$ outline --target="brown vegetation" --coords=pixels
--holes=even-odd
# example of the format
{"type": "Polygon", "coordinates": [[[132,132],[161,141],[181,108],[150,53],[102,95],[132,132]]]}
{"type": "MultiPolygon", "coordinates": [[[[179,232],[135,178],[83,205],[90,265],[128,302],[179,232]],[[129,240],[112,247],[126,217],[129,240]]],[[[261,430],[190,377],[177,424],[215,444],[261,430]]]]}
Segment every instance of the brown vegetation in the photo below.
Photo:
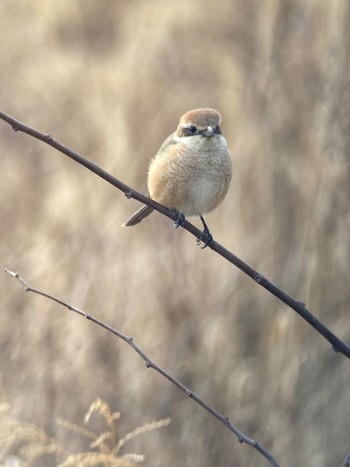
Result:
{"type": "MultiPolygon", "coordinates": [[[[6,0],[0,3],[1,109],[79,151],[136,189],[146,190],[146,171],[150,159],[187,109],[203,106],[218,108],[223,117],[223,130],[234,158],[234,178],[227,199],[207,220],[214,238],[302,302],[338,336],[349,343],[350,177],[349,163],[350,121],[350,4],[341,1],[283,0],[164,1],[152,0],[63,2],[31,0],[19,2],[6,0]]],[[[20,272],[30,283],[87,310],[136,339],[149,356],[226,415],[245,432],[268,448],[283,466],[339,466],[349,450],[349,361],[333,352],[327,343],[299,317],[209,250],[201,251],[183,230],[173,231],[170,220],[155,214],[131,231],[120,226],[139,205],[47,146],[0,124],[1,155],[0,216],[0,256],[2,265],[20,272]]],[[[5,273],[0,281],[0,334],[1,356],[0,402],[11,402],[12,416],[42,428],[61,444],[79,452],[80,446],[56,424],[57,416],[79,424],[88,405],[98,396],[122,412],[121,431],[127,433],[151,420],[172,417],[171,426],[131,441],[131,451],[145,454],[144,466],[265,466],[267,462],[252,449],[239,445],[232,434],[157,375],[147,371],[134,353],[123,342],[40,297],[26,295],[5,273]]]]}

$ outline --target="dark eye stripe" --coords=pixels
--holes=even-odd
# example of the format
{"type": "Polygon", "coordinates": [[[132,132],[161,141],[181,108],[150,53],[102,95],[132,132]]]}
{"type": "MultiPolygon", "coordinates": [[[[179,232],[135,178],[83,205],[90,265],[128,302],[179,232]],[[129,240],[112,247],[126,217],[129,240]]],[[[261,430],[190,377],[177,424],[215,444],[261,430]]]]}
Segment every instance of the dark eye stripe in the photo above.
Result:
{"type": "Polygon", "coordinates": [[[183,127],[180,132],[180,136],[190,136],[197,135],[198,133],[198,131],[196,127],[192,126],[188,127],[183,127]]]}
{"type": "MultiPolygon", "coordinates": [[[[199,133],[198,129],[194,126],[192,125],[189,127],[184,127],[181,129],[180,136],[189,136],[198,135],[199,133]]],[[[216,134],[222,134],[220,126],[219,125],[215,127],[214,132],[216,134]]]]}

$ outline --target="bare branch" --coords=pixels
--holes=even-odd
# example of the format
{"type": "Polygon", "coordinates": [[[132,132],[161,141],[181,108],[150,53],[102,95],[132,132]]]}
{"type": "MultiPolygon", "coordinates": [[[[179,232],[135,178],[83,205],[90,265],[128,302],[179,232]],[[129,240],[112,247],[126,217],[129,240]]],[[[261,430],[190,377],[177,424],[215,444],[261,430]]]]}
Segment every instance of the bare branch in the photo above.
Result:
{"type": "MultiPolygon", "coordinates": [[[[350,358],[350,347],[335,335],[312,314],[308,311],[303,303],[293,298],[275,285],[217,242],[213,240],[208,246],[253,279],[257,283],[263,287],[296,312],[330,343],[335,351],[341,353],[350,358]]],[[[10,124],[15,131],[20,131],[29,135],[46,143],[85,167],[123,192],[128,198],[132,198],[152,207],[156,210],[169,218],[176,220],[178,215],[164,206],[137,192],[129,187],[95,164],[74,151],[55,140],[50,136],[32,128],[20,122],[7,114],[0,112],[0,118],[10,124]]],[[[202,232],[191,223],[185,220],[183,228],[193,234],[196,238],[200,237],[202,232]]]]}
{"type": "Polygon", "coordinates": [[[22,284],[26,292],[31,292],[45,297],[59,304],[91,321],[115,335],[124,341],[136,351],[145,362],[147,368],[152,368],[177,387],[193,400],[227,427],[232,432],[236,435],[240,443],[244,443],[255,449],[267,459],[272,466],[276,467],[280,467],[270,452],[268,451],[256,441],[243,434],[234,424],[229,421],[229,418],[223,415],[216,410],[169,373],[160,367],[147,356],[144,352],[134,341],[132,337],[126,335],[90,314],[56,297],[32,287],[17,273],[5,268],[5,272],[14,277],[22,284]]]}

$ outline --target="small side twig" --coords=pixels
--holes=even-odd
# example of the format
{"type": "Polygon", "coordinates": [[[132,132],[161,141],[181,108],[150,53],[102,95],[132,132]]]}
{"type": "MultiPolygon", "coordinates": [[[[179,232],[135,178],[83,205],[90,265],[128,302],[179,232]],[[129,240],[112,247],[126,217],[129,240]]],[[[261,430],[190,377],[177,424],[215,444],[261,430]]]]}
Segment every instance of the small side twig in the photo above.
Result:
{"type": "MultiPolygon", "coordinates": [[[[293,298],[286,293],[239,258],[225,248],[214,240],[207,246],[230,262],[289,307],[295,311],[332,345],[334,350],[350,358],[350,347],[341,340],[316,318],[306,307],[304,303],[293,298]]],[[[43,133],[17,120],[5,113],[0,111],[0,119],[10,124],[15,132],[19,131],[29,135],[49,145],[85,167],[123,192],[128,199],[133,198],[153,208],[170,219],[177,220],[178,214],[162,205],[134,190],[95,164],[76,152],[52,138],[52,136],[43,133]]],[[[182,227],[197,238],[201,236],[202,232],[191,223],[185,220],[182,227]]]]}
{"type": "Polygon", "coordinates": [[[115,335],[124,341],[136,351],[144,361],[147,368],[151,368],[160,374],[192,399],[200,406],[212,415],[227,427],[232,432],[236,435],[240,443],[245,443],[256,450],[265,457],[270,464],[275,467],[280,467],[270,452],[255,440],[249,437],[243,433],[230,421],[228,417],[221,414],[201,398],[173,376],[159,366],[147,356],[144,352],[134,341],[132,337],[126,335],[90,314],[52,295],[32,287],[17,273],[5,268],[5,272],[18,280],[23,286],[26,292],[31,292],[45,297],[84,317],[115,335]]]}

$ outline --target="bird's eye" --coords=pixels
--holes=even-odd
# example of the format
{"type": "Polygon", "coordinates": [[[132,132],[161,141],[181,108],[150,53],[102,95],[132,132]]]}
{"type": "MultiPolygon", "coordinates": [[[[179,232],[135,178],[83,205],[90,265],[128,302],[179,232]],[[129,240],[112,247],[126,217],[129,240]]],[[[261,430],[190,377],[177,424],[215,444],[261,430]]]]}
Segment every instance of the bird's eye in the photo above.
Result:
{"type": "Polygon", "coordinates": [[[221,129],[219,125],[215,127],[214,133],[219,134],[221,134],[221,129]]]}
{"type": "Polygon", "coordinates": [[[197,130],[198,129],[194,126],[191,126],[188,128],[189,134],[193,135],[196,134],[197,130]]]}

